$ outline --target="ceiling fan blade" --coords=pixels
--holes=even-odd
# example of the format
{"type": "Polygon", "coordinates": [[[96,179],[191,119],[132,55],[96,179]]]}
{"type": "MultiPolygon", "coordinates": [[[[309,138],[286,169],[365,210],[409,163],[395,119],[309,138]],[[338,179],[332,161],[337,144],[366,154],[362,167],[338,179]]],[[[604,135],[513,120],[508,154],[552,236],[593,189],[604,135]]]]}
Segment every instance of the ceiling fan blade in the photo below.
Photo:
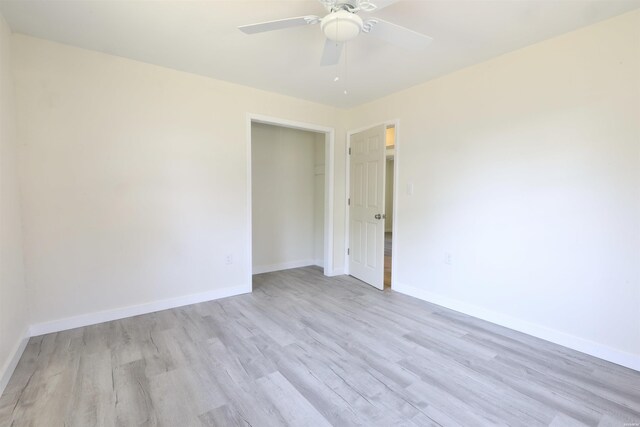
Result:
{"type": "Polygon", "coordinates": [[[427,46],[433,39],[430,37],[407,28],[376,18],[375,19],[376,23],[372,27],[368,34],[397,45],[401,47],[413,50],[419,50],[427,46]]]}
{"type": "Polygon", "coordinates": [[[344,43],[337,42],[327,39],[326,40],[321,61],[321,66],[326,66],[338,64],[340,59],[344,43]]]}
{"type": "Polygon", "coordinates": [[[318,23],[320,19],[318,16],[310,15],[304,16],[277,20],[254,24],[246,25],[237,28],[247,34],[252,34],[288,28],[297,26],[314,24],[318,23]]]}

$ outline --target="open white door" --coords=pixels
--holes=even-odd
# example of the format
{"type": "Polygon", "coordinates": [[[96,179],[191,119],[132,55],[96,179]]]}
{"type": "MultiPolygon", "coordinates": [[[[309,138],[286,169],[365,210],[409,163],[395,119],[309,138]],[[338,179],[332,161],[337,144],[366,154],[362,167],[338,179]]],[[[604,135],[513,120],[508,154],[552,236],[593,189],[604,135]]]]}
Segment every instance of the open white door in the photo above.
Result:
{"type": "Polygon", "coordinates": [[[349,224],[350,230],[349,247],[349,274],[377,288],[382,290],[384,286],[384,193],[385,187],[384,182],[386,161],[385,154],[385,125],[376,127],[356,134],[351,135],[350,164],[350,185],[349,224]]]}

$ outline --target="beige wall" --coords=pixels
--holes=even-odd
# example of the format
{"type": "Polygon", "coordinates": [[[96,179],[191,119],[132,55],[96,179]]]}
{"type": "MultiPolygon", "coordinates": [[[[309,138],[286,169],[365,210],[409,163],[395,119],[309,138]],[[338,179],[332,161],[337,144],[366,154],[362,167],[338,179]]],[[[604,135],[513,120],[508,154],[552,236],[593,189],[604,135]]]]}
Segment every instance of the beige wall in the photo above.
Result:
{"type": "MultiPolygon", "coordinates": [[[[37,323],[228,288],[247,287],[250,278],[247,173],[247,112],[336,128],[336,181],[344,180],[344,134],[338,109],[104,54],[71,47],[16,34],[14,41],[16,86],[18,97],[18,129],[22,144],[22,163],[26,264],[32,299],[33,321],[37,323]],[[234,264],[225,263],[229,254],[234,264]]],[[[344,237],[344,189],[338,185],[335,194],[335,268],[343,269],[344,237]]]]}
{"type": "Polygon", "coordinates": [[[14,94],[14,85],[11,73],[12,58],[10,44],[11,32],[3,18],[0,14],[0,395],[17,360],[13,359],[19,348],[24,342],[29,324],[26,292],[23,267],[22,235],[17,164],[18,141],[16,136],[14,94]]]}
{"type": "Polygon", "coordinates": [[[253,273],[259,273],[316,264],[322,261],[322,248],[316,259],[316,246],[323,247],[322,229],[317,236],[317,225],[324,222],[324,174],[320,175],[320,180],[316,179],[315,165],[320,161],[324,168],[324,136],[315,133],[276,126],[254,123],[252,127],[252,221],[253,273]],[[323,155],[318,160],[316,153],[323,155]],[[317,135],[323,137],[319,141],[317,135]],[[316,188],[317,180],[320,185],[316,188]]]}
{"type": "Polygon", "coordinates": [[[352,110],[349,125],[350,129],[399,118],[397,167],[399,171],[397,226],[394,237],[398,242],[394,275],[396,288],[448,306],[587,351],[640,366],[640,100],[640,12],[636,11],[502,56],[352,110]],[[452,265],[445,263],[445,253],[452,253],[452,265]],[[414,184],[414,195],[407,195],[406,186],[414,184]]]}
{"type": "Polygon", "coordinates": [[[385,186],[385,232],[391,232],[393,225],[393,211],[394,169],[394,159],[386,159],[385,186]]]}

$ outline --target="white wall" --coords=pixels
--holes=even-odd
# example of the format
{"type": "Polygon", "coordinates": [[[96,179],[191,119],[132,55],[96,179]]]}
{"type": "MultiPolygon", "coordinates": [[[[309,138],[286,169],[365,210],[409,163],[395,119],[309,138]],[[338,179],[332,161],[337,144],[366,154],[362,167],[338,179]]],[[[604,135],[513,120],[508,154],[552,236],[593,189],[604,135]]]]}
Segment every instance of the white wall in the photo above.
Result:
{"type": "MultiPolygon", "coordinates": [[[[21,141],[26,267],[36,331],[41,332],[93,320],[96,316],[47,325],[41,323],[147,303],[176,298],[185,303],[195,298],[180,298],[194,294],[205,297],[247,290],[250,282],[248,209],[247,112],[336,128],[336,182],[344,180],[344,131],[338,109],[147,64],[20,35],[13,36],[18,115],[18,131],[21,141]],[[226,265],[227,254],[233,256],[234,264],[226,265]]],[[[344,237],[344,189],[338,185],[335,195],[334,244],[336,269],[343,269],[344,237]]],[[[137,312],[135,308],[120,312],[125,315],[137,312]]]]}
{"type": "Polygon", "coordinates": [[[350,129],[399,118],[397,166],[399,170],[398,199],[394,280],[395,289],[626,364],[640,369],[640,144],[640,11],[636,11],[514,52],[360,107],[351,112],[350,129]],[[414,196],[406,195],[407,183],[414,183],[414,196]],[[452,253],[452,265],[444,264],[445,252],[452,253]]]}
{"type": "Polygon", "coordinates": [[[324,222],[324,173],[321,181],[320,194],[316,196],[316,152],[324,153],[324,136],[316,133],[276,126],[254,123],[252,127],[252,176],[253,274],[316,264],[316,260],[322,261],[322,249],[320,249],[320,258],[316,258],[316,246],[323,248],[323,235],[316,236],[316,224],[324,222]],[[321,144],[317,144],[317,135],[322,137],[321,144]],[[318,199],[323,203],[317,208],[318,199]]]}
{"type": "Polygon", "coordinates": [[[29,322],[23,266],[22,233],[17,164],[18,141],[16,135],[14,95],[14,85],[11,70],[12,57],[10,43],[11,31],[0,14],[0,395],[6,385],[24,345],[29,322]]]}

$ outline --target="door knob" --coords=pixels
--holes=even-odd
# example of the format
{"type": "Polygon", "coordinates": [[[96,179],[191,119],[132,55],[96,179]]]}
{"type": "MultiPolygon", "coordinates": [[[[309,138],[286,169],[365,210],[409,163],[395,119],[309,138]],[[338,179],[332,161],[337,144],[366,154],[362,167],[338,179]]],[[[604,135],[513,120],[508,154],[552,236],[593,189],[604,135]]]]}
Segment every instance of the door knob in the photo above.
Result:
{"type": "Polygon", "coordinates": [[[374,217],[376,218],[374,219],[378,219],[378,220],[382,218],[381,214],[376,214],[374,217]]]}

